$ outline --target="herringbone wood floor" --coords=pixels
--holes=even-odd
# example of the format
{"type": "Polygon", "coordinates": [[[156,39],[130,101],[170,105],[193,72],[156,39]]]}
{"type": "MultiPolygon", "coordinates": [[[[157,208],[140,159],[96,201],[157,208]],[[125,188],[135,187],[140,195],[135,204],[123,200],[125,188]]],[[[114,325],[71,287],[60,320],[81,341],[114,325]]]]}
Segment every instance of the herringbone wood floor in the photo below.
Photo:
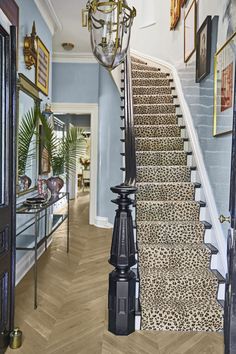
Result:
{"type": "Polygon", "coordinates": [[[223,338],[222,334],[157,332],[137,332],[127,337],[116,337],[107,331],[107,294],[108,274],[111,268],[107,263],[111,241],[111,231],[97,228],[88,225],[88,195],[84,194],[75,202],[71,203],[71,217],[70,226],[71,246],[69,255],[66,254],[65,232],[66,225],[62,226],[56,233],[52,244],[46,253],[41,258],[39,262],[39,305],[37,310],[33,310],[33,292],[32,271],[27,275],[16,288],[16,324],[23,330],[24,336],[23,346],[18,350],[8,350],[7,353],[40,354],[134,354],[223,354],[223,338]]]}

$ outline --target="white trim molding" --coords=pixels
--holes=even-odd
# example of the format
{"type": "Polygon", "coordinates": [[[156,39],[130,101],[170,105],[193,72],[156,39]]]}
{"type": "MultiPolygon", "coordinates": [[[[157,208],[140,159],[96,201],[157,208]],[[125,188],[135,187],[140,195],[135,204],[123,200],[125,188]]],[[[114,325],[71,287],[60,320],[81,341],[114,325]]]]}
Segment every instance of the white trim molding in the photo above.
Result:
{"type": "Polygon", "coordinates": [[[109,223],[109,222],[107,217],[103,217],[97,216],[95,220],[95,226],[100,228],[104,228],[111,229],[113,228],[113,224],[109,223]]]}
{"type": "Polygon", "coordinates": [[[167,62],[154,57],[149,56],[139,52],[135,50],[131,50],[131,54],[139,58],[160,66],[164,67],[171,72],[175,83],[175,86],[179,101],[186,126],[190,140],[193,152],[199,175],[206,199],[207,204],[217,244],[217,246],[221,260],[224,273],[224,276],[227,272],[227,242],[222,229],[221,225],[219,221],[219,216],[214,196],[207,171],[205,165],[196,130],[195,129],[190,111],[184,95],[180,79],[177,70],[174,66],[167,62]]]}
{"type": "Polygon", "coordinates": [[[34,0],[35,3],[38,9],[47,25],[52,35],[57,31],[61,31],[62,29],[62,25],[55,11],[51,2],[51,0],[34,0]]]}
{"type": "Polygon", "coordinates": [[[90,169],[91,173],[90,178],[90,199],[89,220],[90,225],[96,225],[97,209],[97,189],[98,157],[98,104],[74,103],[52,103],[52,109],[55,114],[90,114],[91,118],[91,162],[90,169]]]}
{"type": "Polygon", "coordinates": [[[52,62],[57,63],[98,63],[93,54],[91,53],[72,53],[58,52],[54,52],[52,58],[52,62]]]}
{"type": "Polygon", "coordinates": [[[2,10],[0,8],[0,22],[1,26],[5,29],[6,32],[10,33],[10,29],[11,23],[10,21],[2,10]]]}

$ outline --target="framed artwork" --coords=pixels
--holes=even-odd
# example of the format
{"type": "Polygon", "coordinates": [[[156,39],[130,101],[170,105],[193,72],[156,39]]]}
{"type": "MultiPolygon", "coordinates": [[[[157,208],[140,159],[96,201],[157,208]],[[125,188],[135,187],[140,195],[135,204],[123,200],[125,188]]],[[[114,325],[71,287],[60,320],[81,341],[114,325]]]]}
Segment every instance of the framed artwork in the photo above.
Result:
{"type": "Polygon", "coordinates": [[[212,27],[211,16],[207,16],[207,17],[203,23],[198,31],[197,35],[196,54],[196,82],[199,82],[198,83],[202,80],[210,73],[211,59],[211,33],[212,27]]]}
{"type": "Polygon", "coordinates": [[[44,130],[42,125],[40,125],[39,128],[39,167],[39,174],[41,175],[45,174],[50,173],[51,167],[50,169],[50,165],[48,153],[44,146],[44,130]]]}
{"type": "Polygon", "coordinates": [[[234,92],[235,64],[236,54],[236,31],[216,53],[214,60],[214,113],[213,132],[213,136],[217,136],[228,133],[231,133],[233,120],[234,92]]]}
{"type": "Polygon", "coordinates": [[[196,0],[193,0],[192,5],[191,3],[190,7],[185,16],[184,23],[184,62],[186,63],[191,57],[195,51],[196,45],[196,0]]]}
{"type": "Polygon", "coordinates": [[[36,84],[40,91],[47,96],[48,95],[49,75],[50,55],[49,51],[48,50],[43,43],[39,37],[37,37],[37,53],[36,74],[36,84]]]}
{"type": "Polygon", "coordinates": [[[180,1],[182,0],[171,0],[171,4],[170,17],[171,19],[170,30],[174,30],[176,27],[179,21],[180,17],[180,1]]]}

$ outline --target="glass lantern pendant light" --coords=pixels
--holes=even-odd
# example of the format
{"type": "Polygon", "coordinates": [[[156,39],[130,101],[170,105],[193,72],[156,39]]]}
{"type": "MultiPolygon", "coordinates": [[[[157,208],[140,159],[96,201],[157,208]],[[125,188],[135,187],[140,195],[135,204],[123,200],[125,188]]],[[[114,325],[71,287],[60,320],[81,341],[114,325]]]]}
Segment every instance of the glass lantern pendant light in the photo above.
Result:
{"type": "Polygon", "coordinates": [[[127,4],[126,0],[101,1],[97,0],[91,0],[87,2],[88,20],[88,28],[90,32],[92,51],[95,56],[102,65],[111,70],[118,66],[125,58],[128,49],[130,38],[131,29],[134,17],[136,16],[136,12],[135,8],[130,8],[127,4]]]}

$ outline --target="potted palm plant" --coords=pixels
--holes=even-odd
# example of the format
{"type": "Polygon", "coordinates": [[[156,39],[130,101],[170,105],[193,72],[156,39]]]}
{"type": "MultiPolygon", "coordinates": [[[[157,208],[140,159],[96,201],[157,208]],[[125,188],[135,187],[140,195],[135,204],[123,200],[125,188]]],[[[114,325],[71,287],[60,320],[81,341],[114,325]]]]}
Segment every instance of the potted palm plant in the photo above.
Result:
{"type": "Polygon", "coordinates": [[[43,144],[47,154],[52,171],[52,177],[48,178],[46,182],[48,188],[51,192],[53,198],[57,198],[59,192],[62,188],[64,184],[64,180],[60,177],[63,173],[67,179],[69,179],[71,172],[73,172],[76,165],[77,158],[83,156],[86,151],[86,141],[83,135],[84,131],[76,127],[69,128],[65,137],[59,139],[55,134],[53,123],[48,120],[41,114],[40,119],[43,126],[44,132],[44,140],[43,144]]]}
{"type": "MultiPolygon", "coordinates": [[[[23,117],[19,125],[18,136],[18,144],[17,142],[18,150],[18,172],[19,184],[23,186],[23,190],[27,190],[31,185],[32,182],[29,176],[26,175],[26,171],[31,158],[35,157],[36,149],[36,144],[33,148],[31,145],[33,137],[36,133],[36,128],[38,124],[39,118],[39,108],[33,108],[27,112],[23,117]]],[[[34,143],[37,144],[37,142],[34,143]]]]}

